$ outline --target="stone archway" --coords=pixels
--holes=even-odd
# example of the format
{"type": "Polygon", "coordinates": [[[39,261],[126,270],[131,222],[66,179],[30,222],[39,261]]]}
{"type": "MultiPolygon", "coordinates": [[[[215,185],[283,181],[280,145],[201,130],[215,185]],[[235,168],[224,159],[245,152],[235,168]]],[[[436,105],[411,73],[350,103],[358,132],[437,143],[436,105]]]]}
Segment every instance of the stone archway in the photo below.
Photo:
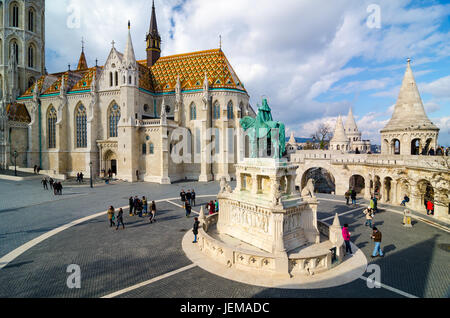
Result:
{"type": "Polygon", "coordinates": [[[355,190],[357,194],[365,195],[365,179],[363,176],[356,174],[354,175],[352,175],[349,180],[349,189],[351,189],[355,190]]]}
{"type": "Polygon", "coordinates": [[[107,175],[110,169],[113,176],[113,177],[118,175],[118,165],[117,156],[115,152],[109,149],[105,151],[105,152],[102,159],[103,159],[103,165],[105,173],[105,176],[109,176],[107,175]]]}
{"type": "Polygon", "coordinates": [[[390,153],[394,155],[399,155],[401,152],[401,144],[399,139],[395,138],[391,140],[391,151],[390,153]]]}
{"type": "Polygon", "coordinates": [[[411,141],[411,155],[419,155],[421,151],[421,142],[420,138],[416,138],[411,141]]]}
{"type": "Polygon", "coordinates": [[[419,196],[419,206],[417,207],[420,211],[425,212],[426,210],[426,203],[429,201],[433,202],[434,205],[435,199],[434,200],[435,193],[434,188],[428,180],[422,179],[417,184],[417,188],[419,196]]]}
{"type": "Polygon", "coordinates": [[[402,202],[405,195],[411,198],[411,186],[409,182],[405,179],[402,179],[398,181],[397,186],[397,192],[396,190],[397,196],[397,202],[402,202]]]}
{"type": "Polygon", "coordinates": [[[319,167],[314,167],[306,170],[303,174],[301,178],[301,189],[304,189],[309,179],[313,179],[314,181],[315,192],[320,193],[336,193],[336,186],[335,179],[332,173],[330,173],[327,169],[319,167]]]}
{"type": "Polygon", "coordinates": [[[384,186],[383,187],[383,195],[384,199],[383,202],[390,203],[392,203],[395,199],[393,195],[394,191],[393,186],[393,180],[392,178],[388,176],[389,177],[385,177],[383,181],[384,186]]]}

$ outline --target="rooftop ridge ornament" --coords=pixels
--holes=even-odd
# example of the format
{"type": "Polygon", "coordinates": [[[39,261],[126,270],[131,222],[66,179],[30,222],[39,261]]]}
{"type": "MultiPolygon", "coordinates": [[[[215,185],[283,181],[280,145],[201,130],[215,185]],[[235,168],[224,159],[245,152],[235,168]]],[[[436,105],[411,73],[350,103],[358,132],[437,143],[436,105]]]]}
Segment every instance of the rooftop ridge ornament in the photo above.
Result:
{"type": "Polygon", "coordinates": [[[283,123],[273,120],[270,107],[269,106],[266,98],[263,98],[261,107],[258,104],[258,115],[254,118],[247,116],[240,120],[240,124],[249,137],[250,143],[250,158],[259,158],[259,156],[262,152],[263,157],[271,156],[275,159],[281,159],[285,151],[285,126],[283,123]],[[270,140],[270,148],[268,145],[268,140],[270,140]],[[274,150],[272,154],[272,149],[274,150]]]}

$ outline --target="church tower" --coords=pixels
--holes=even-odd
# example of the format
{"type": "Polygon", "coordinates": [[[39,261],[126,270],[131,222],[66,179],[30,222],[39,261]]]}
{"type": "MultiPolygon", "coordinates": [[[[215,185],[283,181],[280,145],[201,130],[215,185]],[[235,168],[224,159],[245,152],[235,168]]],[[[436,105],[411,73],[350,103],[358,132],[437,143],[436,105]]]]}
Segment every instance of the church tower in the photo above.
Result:
{"type": "Polygon", "coordinates": [[[45,71],[45,0],[40,0],[28,1],[22,0],[8,1],[0,0],[0,100],[6,102],[12,102],[38,79],[45,71]]]}
{"type": "Polygon", "coordinates": [[[161,55],[161,38],[158,31],[156,16],[154,2],[153,0],[152,5],[152,12],[149,31],[146,37],[147,47],[146,49],[147,53],[147,66],[150,67],[154,65],[161,55]]]}

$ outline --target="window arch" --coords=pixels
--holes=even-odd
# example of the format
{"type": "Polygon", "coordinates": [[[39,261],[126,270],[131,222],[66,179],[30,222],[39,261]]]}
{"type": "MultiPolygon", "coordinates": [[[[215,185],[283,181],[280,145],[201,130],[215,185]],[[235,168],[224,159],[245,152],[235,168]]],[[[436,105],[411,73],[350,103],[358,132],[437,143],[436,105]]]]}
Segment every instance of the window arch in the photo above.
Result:
{"type": "Polygon", "coordinates": [[[190,107],[190,116],[191,120],[195,120],[197,119],[196,112],[196,106],[193,102],[190,107]]]}
{"type": "Polygon", "coordinates": [[[35,32],[35,12],[33,8],[30,8],[28,12],[28,31],[35,32]]]}
{"type": "Polygon", "coordinates": [[[233,119],[234,117],[233,109],[233,105],[232,101],[229,101],[228,105],[227,106],[227,118],[229,119],[233,119]]]}
{"type": "Polygon", "coordinates": [[[76,109],[75,111],[76,127],[76,134],[77,148],[86,148],[87,146],[87,114],[86,109],[83,104],[79,104],[76,109]]]}
{"type": "Polygon", "coordinates": [[[54,107],[50,106],[48,111],[47,114],[47,128],[48,144],[48,148],[51,149],[52,148],[56,148],[56,131],[57,113],[54,107]]]}
{"type": "Polygon", "coordinates": [[[19,46],[17,41],[16,40],[12,40],[11,43],[10,47],[11,47],[10,51],[10,55],[9,58],[15,58],[16,65],[17,64],[19,64],[19,46]]]}
{"type": "Polygon", "coordinates": [[[142,154],[145,155],[147,154],[147,147],[146,143],[143,143],[142,146],[142,154]]]}
{"type": "Polygon", "coordinates": [[[33,68],[35,67],[35,49],[33,45],[31,43],[30,46],[28,48],[28,67],[33,68]]]}
{"type": "Polygon", "coordinates": [[[119,84],[118,76],[118,72],[116,70],[115,75],[115,86],[118,86],[119,84]]]}
{"type": "Polygon", "coordinates": [[[149,145],[149,154],[154,154],[154,145],[155,144],[151,143],[149,145]]]}
{"type": "Polygon", "coordinates": [[[216,101],[214,105],[213,112],[214,110],[213,117],[215,119],[220,119],[220,105],[218,101],[216,101]]]}
{"type": "Polygon", "coordinates": [[[111,72],[109,73],[110,81],[110,87],[114,86],[113,85],[113,73],[111,72]]]}
{"type": "Polygon", "coordinates": [[[19,6],[16,2],[12,2],[10,8],[10,26],[18,28],[19,26],[19,6]]]}
{"type": "Polygon", "coordinates": [[[110,107],[109,114],[109,137],[118,137],[118,125],[121,115],[120,111],[120,107],[115,103],[110,107]]]}

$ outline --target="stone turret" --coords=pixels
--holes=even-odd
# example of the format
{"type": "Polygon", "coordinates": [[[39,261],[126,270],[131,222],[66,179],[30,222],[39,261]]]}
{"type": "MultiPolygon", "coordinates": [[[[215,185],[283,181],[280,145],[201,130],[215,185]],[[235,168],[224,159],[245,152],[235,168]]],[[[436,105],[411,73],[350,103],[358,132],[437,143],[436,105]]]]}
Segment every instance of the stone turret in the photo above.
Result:
{"type": "Polygon", "coordinates": [[[330,142],[330,148],[331,150],[335,150],[348,151],[349,149],[349,145],[350,143],[345,131],[341,116],[339,115],[333,137],[330,142]]]}
{"type": "Polygon", "coordinates": [[[436,149],[438,137],[439,128],[432,123],[426,114],[410,64],[412,60],[408,59],[406,70],[392,117],[386,126],[381,130],[382,144],[382,154],[398,154],[405,155],[418,154],[431,148],[436,149]]]}

